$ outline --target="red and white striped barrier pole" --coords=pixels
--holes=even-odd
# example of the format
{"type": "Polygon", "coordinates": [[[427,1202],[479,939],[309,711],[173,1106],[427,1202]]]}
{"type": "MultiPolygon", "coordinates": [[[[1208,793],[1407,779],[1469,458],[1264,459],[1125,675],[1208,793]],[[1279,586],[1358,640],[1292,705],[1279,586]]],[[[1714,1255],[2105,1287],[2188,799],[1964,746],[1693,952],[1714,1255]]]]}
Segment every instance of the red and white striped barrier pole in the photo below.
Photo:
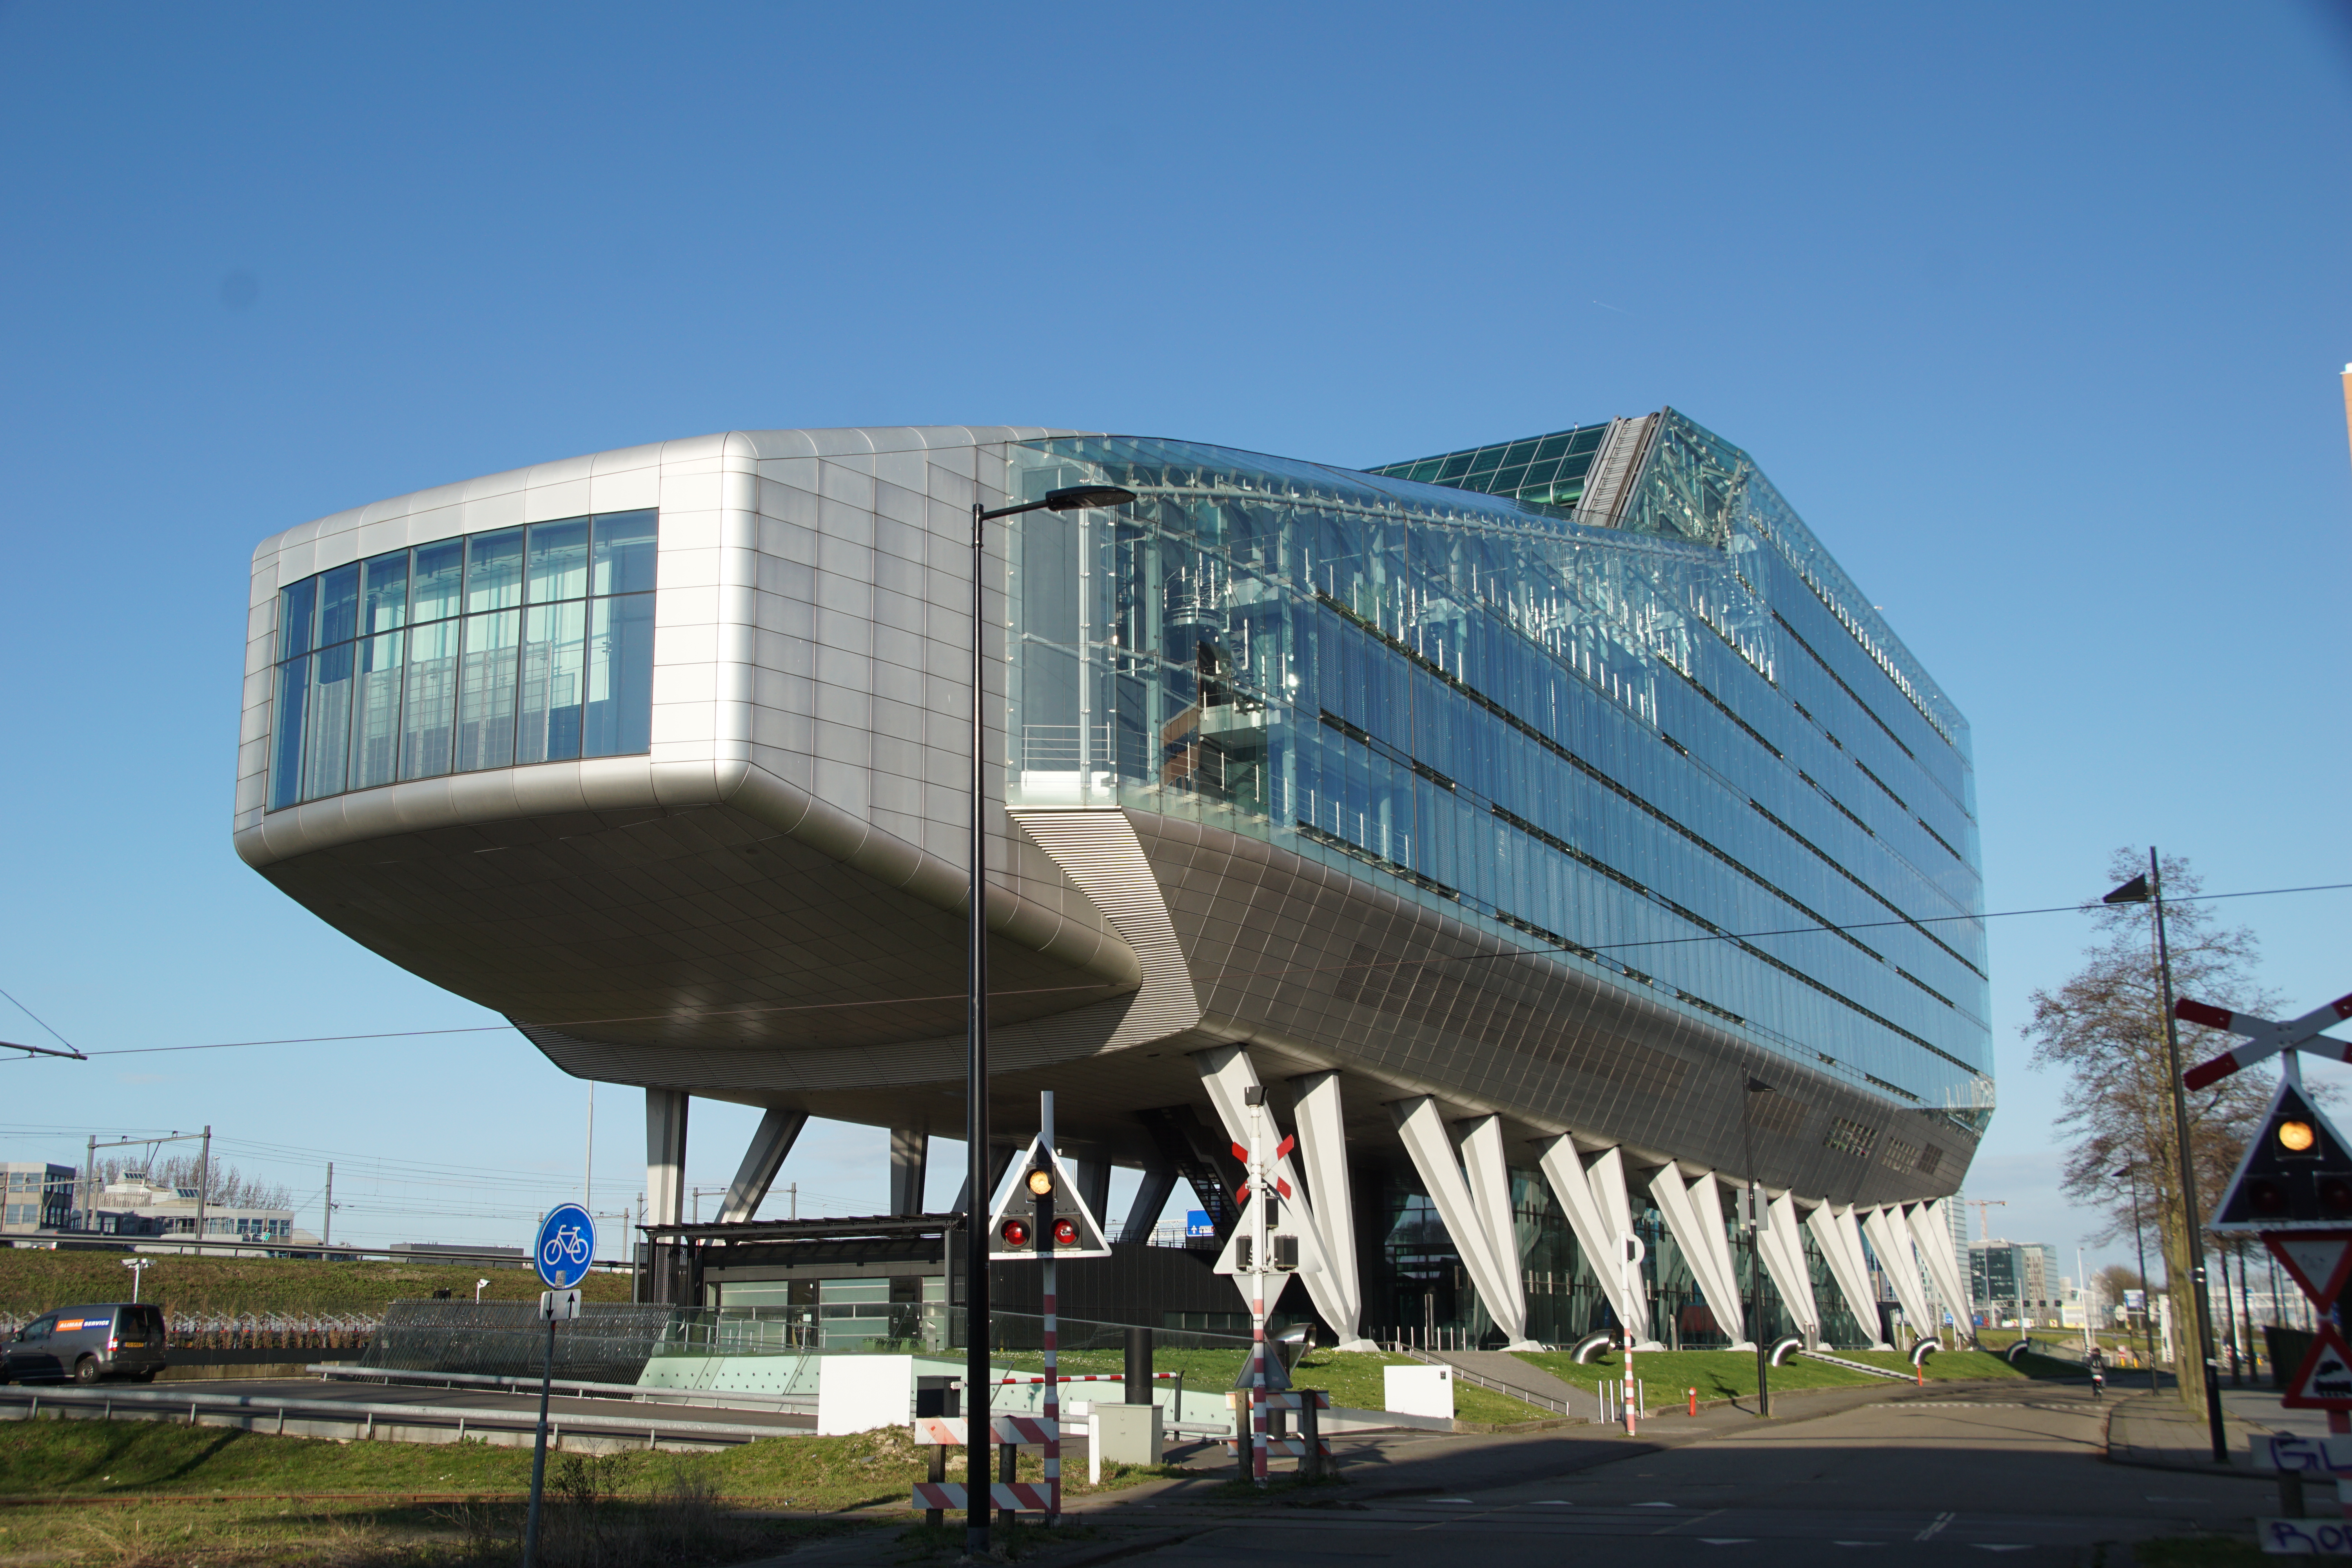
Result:
{"type": "Polygon", "coordinates": [[[1250,1117],[1250,1145],[1248,1219],[1251,1226],[1252,1298],[1252,1477],[1260,1488],[1268,1484],[1268,1383],[1265,1363],[1265,1305],[1264,1283],[1270,1261],[1268,1257],[1269,1231],[1265,1219],[1273,1189],[1265,1160],[1263,1089],[1254,1086],[1245,1093],[1250,1117]]]}
{"type": "MultiPolygon", "coordinates": [[[[1047,1434],[1044,1446],[1043,1478],[1047,1504],[1045,1524],[1048,1529],[1056,1525],[1061,1509],[1061,1449],[1059,1435],[1057,1286],[1057,1264],[1054,1254],[1053,1198],[1049,1193],[1038,1204],[1039,1246],[1042,1257],[1042,1300],[1044,1380],[1042,1412],[1047,1434]]],[[[1050,1154],[1054,1146],[1053,1093],[1045,1090],[1041,1096],[1043,1126],[1042,1147],[1050,1154]]]]}

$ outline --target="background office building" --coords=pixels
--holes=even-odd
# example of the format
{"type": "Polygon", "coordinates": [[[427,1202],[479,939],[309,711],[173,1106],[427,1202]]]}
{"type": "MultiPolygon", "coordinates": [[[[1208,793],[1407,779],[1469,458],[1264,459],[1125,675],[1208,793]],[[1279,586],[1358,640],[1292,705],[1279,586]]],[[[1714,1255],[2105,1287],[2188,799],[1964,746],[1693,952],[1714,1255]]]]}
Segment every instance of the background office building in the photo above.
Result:
{"type": "MultiPolygon", "coordinates": [[[[674,1239],[692,1096],[765,1109],[709,1243],[748,1223],[809,1114],[888,1130],[895,1210],[919,1211],[930,1135],[961,1135],[967,665],[975,631],[986,658],[988,893],[1000,1160],[1034,1131],[1037,1090],[1057,1090],[1061,1144],[1098,1205],[1114,1164],[1142,1174],[1124,1230],[1140,1245],[1180,1183],[1219,1233],[1233,1223],[1244,1090],[1260,1083],[1297,1145],[1286,1170],[1330,1267],[1291,1288],[1338,1341],[1433,1323],[1501,1342],[1559,1342],[1619,1321],[1662,1342],[1723,1343],[1761,1331],[1863,1343],[1882,1336],[1881,1279],[1910,1324],[1968,1316],[1948,1207],[1993,1106],[1972,773],[1967,721],[1747,455],[1671,410],[1359,471],[1163,439],[999,426],[740,432],[601,454],[396,498],[286,531],[256,551],[235,843],[248,863],[332,925],[425,977],[502,1012],[565,1071],[647,1091],[649,1220],[674,1239]],[[981,626],[969,619],[969,510],[1085,482],[1126,486],[1139,499],[1111,510],[1027,513],[992,531],[981,626]],[[1732,1189],[1753,1175],[1765,1188],[1766,1322],[1750,1324],[1732,1189]],[[1630,1232],[1650,1243],[1641,1272],[1598,1266],[1630,1232]]],[[[661,1289],[727,1300],[728,1247],[661,1289]]],[[[736,1269],[743,1300],[778,1287],[736,1269]]]]}
{"type": "Polygon", "coordinates": [[[21,1235],[65,1229],[70,1223],[78,1174],[72,1167],[47,1163],[0,1163],[0,1182],[5,1182],[5,1204],[0,1204],[0,1234],[21,1235]]]}

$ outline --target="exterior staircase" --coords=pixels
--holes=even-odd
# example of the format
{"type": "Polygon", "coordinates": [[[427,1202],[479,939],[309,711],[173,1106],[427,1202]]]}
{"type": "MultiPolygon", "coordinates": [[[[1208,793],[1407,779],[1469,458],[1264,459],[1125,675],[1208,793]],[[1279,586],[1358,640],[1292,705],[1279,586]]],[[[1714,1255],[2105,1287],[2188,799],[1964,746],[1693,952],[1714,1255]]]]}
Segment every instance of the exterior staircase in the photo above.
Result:
{"type": "Polygon", "coordinates": [[[1400,1346],[1401,1352],[1430,1364],[1452,1366],[1457,1377],[1475,1385],[1517,1399],[1555,1415],[1596,1420],[1601,1417],[1601,1406],[1595,1395],[1504,1352],[1460,1351],[1424,1351],[1410,1346],[1400,1346]]]}

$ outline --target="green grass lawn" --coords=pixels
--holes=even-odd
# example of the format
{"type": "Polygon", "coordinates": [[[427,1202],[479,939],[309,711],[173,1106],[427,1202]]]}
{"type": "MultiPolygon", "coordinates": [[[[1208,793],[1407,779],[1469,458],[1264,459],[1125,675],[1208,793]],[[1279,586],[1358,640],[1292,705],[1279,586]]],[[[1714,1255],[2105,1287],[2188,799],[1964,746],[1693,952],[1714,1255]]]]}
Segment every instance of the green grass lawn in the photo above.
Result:
{"type": "MultiPolygon", "coordinates": [[[[1751,1395],[1756,1392],[1756,1357],[1747,1351],[1636,1352],[1634,1369],[1653,1409],[1681,1402],[1695,1386],[1701,1401],[1751,1395]]],[[[1927,1381],[2072,1376],[2082,1374],[2074,1364],[2028,1354],[2022,1367],[2013,1367],[1999,1355],[1979,1352],[1947,1352],[1929,1356],[1926,1369],[1927,1381]]],[[[1795,1357],[1769,1373],[1776,1391],[1886,1384],[1885,1380],[1828,1363],[1795,1357]]],[[[1608,1352],[1580,1366],[1565,1352],[1520,1352],[1521,1359],[1581,1388],[1622,1379],[1619,1352],[1608,1352]]],[[[1912,1368],[1904,1353],[1839,1351],[1842,1358],[1910,1374],[1912,1368]]]]}
{"type": "MultiPolygon", "coordinates": [[[[1702,1402],[1753,1394],[1756,1389],[1756,1357],[1752,1352],[1688,1351],[1635,1353],[1634,1374],[1641,1381],[1651,1409],[1683,1403],[1695,1386],[1702,1402]]],[[[1580,1366],[1567,1352],[1518,1353],[1517,1358],[1579,1386],[1591,1390],[1603,1382],[1618,1384],[1623,1376],[1621,1353],[1610,1351],[1580,1366]]],[[[1786,1390],[1874,1384],[1884,1381],[1848,1369],[1800,1359],[1770,1372],[1772,1387],[1786,1390]]]]}
{"type": "MultiPolygon", "coordinates": [[[[0,1561],[47,1554],[137,1563],[201,1559],[208,1563],[436,1564],[450,1568],[512,1562],[532,1453],[474,1441],[436,1445],[319,1440],[154,1422],[40,1420],[8,1424],[0,1441],[0,1494],[58,1498],[62,1507],[17,1506],[0,1512],[0,1561]],[[102,1500],[135,1500],[136,1506],[91,1506],[102,1500]],[[230,1493],[240,1500],[196,1502],[230,1493]]],[[[930,1456],[901,1427],[848,1436],[774,1438],[708,1454],[551,1455],[549,1568],[616,1561],[721,1563],[781,1552],[812,1531],[811,1522],[748,1517],[745,1507],[870,1521],[853,1510],[877,1510],[886,1523],[921,1516],[904,1508],[930,1456]]],[[[1113,1466],[1091,1487],[1082,1464],[1065,1473],[1069,1495],[1129,1487],[1178,1471],[1113,1466]]],[[[1017,1473],[1031,1481],[1042,1476],[1042,1456],[1024,1451],[1017,1473]]],[[[964,1479],[963,1450],[948,1450],[948,1479],[964,1479]]]]}
{"type": "MultiPolygon", "coordinates": [[[[536,1300],[542,1286],[530,1269],[361,1261],[217,1258],[164,1254],[144,1274],[141,1296],[173,1311],[302,1315],[319,1313],[380,1315],[394,1299],[430,1297],[436,1289],[448,1289],[456,1299],[471,1300],[476,1279],[490,1279],[485,1300],[536,1300]]],[[[129,1279],[118,1253],[0,1248],[0,1313],[26,1317],[75,1302],[121,1300],[129,1279]]],[[[627,1302],[632,1282],[626,1274],[593,1273],[582,1283],[588,1300],[627,1302]]]]}

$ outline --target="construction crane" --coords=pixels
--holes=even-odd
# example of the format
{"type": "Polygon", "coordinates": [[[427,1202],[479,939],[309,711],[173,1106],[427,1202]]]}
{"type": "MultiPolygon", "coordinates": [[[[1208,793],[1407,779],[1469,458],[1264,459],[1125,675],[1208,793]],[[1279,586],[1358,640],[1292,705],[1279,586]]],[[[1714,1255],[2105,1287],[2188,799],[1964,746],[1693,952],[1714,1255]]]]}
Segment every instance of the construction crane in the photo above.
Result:
{"type": "Polygon", "coordinates": [[[1979,1212],[1979,1222],[1982,1240],[1990,1242],[1989,1215],[1985,1211],[1991,1206],[2007,1206],[2007,1200],[1963,1199],[1965,1205],[1978,1208],[1979,1212]]]}

